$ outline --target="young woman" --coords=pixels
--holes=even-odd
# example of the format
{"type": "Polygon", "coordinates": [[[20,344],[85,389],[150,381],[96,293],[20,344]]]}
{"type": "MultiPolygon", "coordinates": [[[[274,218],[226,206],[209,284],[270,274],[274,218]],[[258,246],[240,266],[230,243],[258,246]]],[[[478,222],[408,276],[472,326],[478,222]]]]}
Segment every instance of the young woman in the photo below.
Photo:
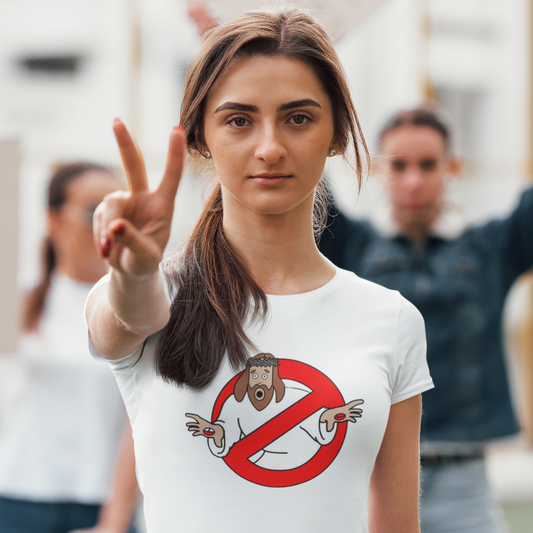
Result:
{"type": "Polygon", "coordinates": [[[423,108],[403,111],[392,117],[383,130],[380,144],[390,211],[377,225],[349,220],[340,214],[332,219],[320,243],[321,250],[335,263],[383,286],[398,290],[421,311],[425,321],[428,344],[428,359],[436,388],[425,394],[421,436],[422,456],[422,488],[421,525],[424,533],[492,533],[506,531],[487,485],[483,453],[488,442],[515,434],[519,429],[511,404],[502,349],[503,345],[501,322],[503,306],[509,288],[520,275],[533,267],[533,189],[526,191],[515,211],[506,219],[491,222],[480,227],[468,228],[446,207],[445,186],[448,176],[459,173],[459,161],[450,152],[450,135],[448,127],[435,112],[423,108]]]}
{"type": "Polygon", "coordinates": [[[188,531],[269,531],[418,532],[418,438],[420,419],[420,393],[432,386],[426,364],[423,325],[418,311],[398,295],[337,268],[318,252],[313,235],[313,209],[326,158],[353,150],[359,177],[366,149],[339,61],[325,31],[305,11],[293,10],[252,12],[209,32],[188,74],[180,123],[171,136],[166,171],[157,191],[149,192],[141,154],[122,123],[116,120],[114,129],[132,190],[108,197],[97,210],[94,235],[112,270],[88,298],[87,315],[95,353],[110,359],[129,412],[135,440],[138,473],[149,532],[188,531]],[[159,266],[168,238],[175,196],[182,168],[184,143],[190,152],[211,160],[219,180],[185,249],[159,266]]]}
{"type": "Polygon", "coordinates": [[[98,527],[95,531],[124,533],[128,528],[137,498],[132,441],[119,391],[110,371],[88,358],[83,308],[91,287],[107,270],[94,245],[92,238],[92,216],[96,207],[106,195],[119,187],[118,179],[106,168],[91,163],[74,163],[58,167],[51,179],[48,191],[47,236],[43,244],[41,280],[26,296],[24,315],[24,333],[20,341],[19,354],[23,380],[20,389],[9,405],[8,417],[2,420],[0,444],[0,533],[66,533],[79,528],[98,527]],[[114,463],[121,446],[115,479],[113,484],[114,463]]]}

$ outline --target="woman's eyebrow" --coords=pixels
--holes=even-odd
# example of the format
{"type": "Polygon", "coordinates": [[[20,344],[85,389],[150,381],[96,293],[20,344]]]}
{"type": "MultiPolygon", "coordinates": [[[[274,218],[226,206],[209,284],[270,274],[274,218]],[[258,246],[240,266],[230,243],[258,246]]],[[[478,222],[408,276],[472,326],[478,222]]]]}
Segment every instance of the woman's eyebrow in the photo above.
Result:
{"type": "Polygon", "coordinates": [[[258,113],[259,111],[258,107],[254,105],[244,104],[239,103],[235,102],[226,102],[215,109],[215,113],[226,110],[232,110],[245,112],[258,113]]]}
{"type": "Polygon", "coordinates": [[[283,111],[301,107],[311,106],[321,108],[321,105],[317,102],[311,99],[304,99],[282,104],[278,109],[278,111],[283,111]]]}
{"type": "MultiPolygon", "coordinates": [[[[215,109],[215,113],[217,113],[226,110],[231,110],[244,112],[257,113],[259,112],[259,108],[257,106],[248,104],[244,104],[236,102],[226,102],[215,109]]],[[[311,99],[302,99],[283,104],[278,108],[278,112],[284,111],[296,108],[310,106],[321,108],[321,105],[317,102],[311,99]]]]}

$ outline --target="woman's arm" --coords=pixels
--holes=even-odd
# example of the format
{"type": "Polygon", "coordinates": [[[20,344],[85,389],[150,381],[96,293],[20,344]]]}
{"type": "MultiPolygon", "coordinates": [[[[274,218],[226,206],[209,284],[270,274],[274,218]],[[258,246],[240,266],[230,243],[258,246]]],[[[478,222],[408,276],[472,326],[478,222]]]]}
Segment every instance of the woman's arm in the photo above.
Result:
{"type": "Polygon", "coordinates": [[[419,501],[419,473],[420,469],[419,446],[421,411],[421,394],[392,405],[384,438],[376,460],[371,479],[368,509],[369,515],[369,533],[419,533],[418,505],[419,501]]]}
{"type": "Polygon", "coordinates": [[[110,281],[93,291],[87,303],[86,314],[92,340],[98,350],[109,359],[117,359],[132,353],[147,337],[163,328],[169,320],[169,305],[164,288],[164,281],[159,271],[159,264],[169,238],[175,198],[182,173],[185,141],[183,131],[176,127],[171,135],[166,168],[163,178],[158,188],[152,192],[148,189],[148,183],[142,154],[123,124],[117,120],[114,125],[114,130],[128,180],[129,191],[113,193],[105,198],[96,211],[94,221],[94,233],[95,243],[112,269],[110,281]]]}

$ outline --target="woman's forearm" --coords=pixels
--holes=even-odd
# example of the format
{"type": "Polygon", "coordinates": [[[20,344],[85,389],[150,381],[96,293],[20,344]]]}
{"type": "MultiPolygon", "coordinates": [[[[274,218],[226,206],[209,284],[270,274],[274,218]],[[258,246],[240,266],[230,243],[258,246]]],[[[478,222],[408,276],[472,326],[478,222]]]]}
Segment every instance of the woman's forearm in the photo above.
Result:
{"type": "Polygon", "coordinates": [[[87,303],[87,320],[92,341],[99,352],[109,359],[119,359],[132,353],[147,337],[163,328],[170,318],[169,302],[165,294],[164,281],[160,272],[140,277],[127,276],[112,270],[110,281],[94,290],[87,303]]]}
{"type": "Polygon", "coordinates": [[[158,269],[155,273],[141,276],[132,276],[112,269],[108,290],[109,307],[118,321],[123,325],[126,330],[141,336],[146,337],[162,329],[170,318],[169,304],[165,291],[163,276],[158,269]]]}

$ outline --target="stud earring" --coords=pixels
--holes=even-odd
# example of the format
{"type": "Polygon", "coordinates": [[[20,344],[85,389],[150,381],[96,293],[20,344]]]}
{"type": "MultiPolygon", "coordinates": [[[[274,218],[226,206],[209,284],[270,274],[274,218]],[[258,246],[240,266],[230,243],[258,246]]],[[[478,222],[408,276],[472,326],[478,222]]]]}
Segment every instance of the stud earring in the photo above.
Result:
{"type": "Polygon", "coordinates": [[[208,158],[212,157],[211,156],[211,155],[210,151],[206,151],[205,153],[205,157],[208,158]]]}
{"type": "Polygon", "coordinates": [[[336,150],[334,149],[333,148],[330,152],[330,155],[333,156],[336,154],[336,150]]]}

